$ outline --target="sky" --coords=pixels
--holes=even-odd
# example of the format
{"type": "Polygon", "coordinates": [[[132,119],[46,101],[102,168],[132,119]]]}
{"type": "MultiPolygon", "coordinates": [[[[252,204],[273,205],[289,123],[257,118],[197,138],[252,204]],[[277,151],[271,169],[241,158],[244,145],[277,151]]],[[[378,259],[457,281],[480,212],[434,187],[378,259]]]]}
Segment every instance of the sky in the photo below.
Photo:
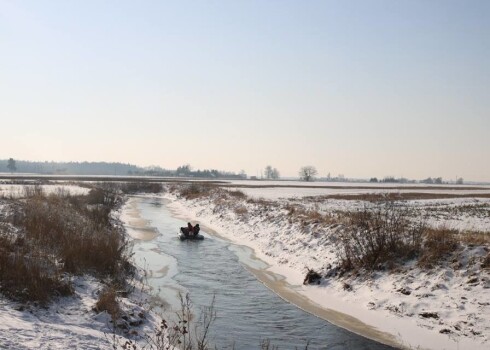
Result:
{"type": "Polygon", "coordinates": [[[267,164],[277,168],[282,176],[297,176],[301,166],[314,165],[320,176],[341,174],[353,178],[394,176],[421,179],[428,176],[490,182],[490,1],[394,1],[390,0],[302,1],[272,0],[196,1],[52,0],[48,1],[0,0],[0,159],[71,161],[111,161],[173,168],[188,163],[195,169],[213,168],[259,175],[267,164]]]}

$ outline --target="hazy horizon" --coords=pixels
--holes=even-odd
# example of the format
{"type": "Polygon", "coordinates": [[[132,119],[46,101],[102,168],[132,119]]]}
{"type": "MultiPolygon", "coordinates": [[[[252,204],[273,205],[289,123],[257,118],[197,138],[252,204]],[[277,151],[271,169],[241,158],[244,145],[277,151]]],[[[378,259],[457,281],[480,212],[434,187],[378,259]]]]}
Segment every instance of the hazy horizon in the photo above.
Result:
{"type": "Polygon", "coordinates": [[[314,165],[321,176],[342,174],[354,178],[394,176],[415,179],[440,176],[447,180],[459,177],[474,181],[490,181],[490,20],[490,2],[486,1],[263,1],[204,2],[130,1],[0,1],[0,73],[1,119],[0,158],[37,161],[100,161],[129,163],[141,166],[155,165],[170,169],[189,163],[195,168],[227,170],[257,175],[269,164],[286,177],[296,177],[301,166],[314,165]]]}

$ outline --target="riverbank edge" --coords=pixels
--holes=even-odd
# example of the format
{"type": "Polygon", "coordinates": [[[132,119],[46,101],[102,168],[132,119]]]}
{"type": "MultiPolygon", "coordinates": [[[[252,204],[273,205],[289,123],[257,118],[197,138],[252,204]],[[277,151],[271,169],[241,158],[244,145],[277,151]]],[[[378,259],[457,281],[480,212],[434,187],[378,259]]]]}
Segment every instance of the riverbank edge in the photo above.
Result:
{"type": "Polygon", "coordinates": [[[252,258],[265,263],[268,267],[264,269],[259,269],[251,267],[244,262],[247,269],[262,283],[273,292],[284,300],[294,305],[302,310],[356,334],[383,344],[399,348],[404,348],[403,344],[399,342],[397,338],[391,334],[380,330],[346,313],[340,312],[331,308],[326,308],[316,302],[312,299],[296,290],[288,278],[288,273],[284,271],[275,271],[275,266],[266,261],[265,257],[259,257],[257,248],[252,245],[248,245],[238,241],[218,230],[208,223],[204,221],[187,211],[179,200],[172,196],[164,195],[162,198],[168,201],[167,206],[172,216],[176,218],[200,224],[202,230],[210,235],[223,239],[237,245],[245,246],[251,249],[253,253],[252,258]]]}
{"type": "MultiPolygon", "coordinates": [[[[366,307],[365,295],[356,291],[346,291],[341,288],[341,281],[334,279],[325,285],[317,286],[303,286],[304,271],[300,271],[296,268],[282,264],[260,249],[251,236],[243,237],[239,236],[240,226],[244,223],[232,222],[226,219],[227,211],[223,211],[215,212],[209,207],[209,201],[198,199],[187,200],[170,193],[165,193],[163,197],[171,201],[169,207],[187,219],[208,227],[234,243],[246,246],[254,250],[257,257],[271,265],[268,271],[285,276],[287,282],[294,288],[296,292],[304,296],[323,309],[330,309],[351,316],[380,331],[391,335],[397,339],[396,347],[426,349],[459,349],[463,348],[486,349],[488,344],[471,337],[456,337],[438,332],[421,324],[416,317],[401,317],[383,310],[372,310],[366,307]]],[[[248,229],[261,229],[255,227],[248,227],[248,229]]]]}

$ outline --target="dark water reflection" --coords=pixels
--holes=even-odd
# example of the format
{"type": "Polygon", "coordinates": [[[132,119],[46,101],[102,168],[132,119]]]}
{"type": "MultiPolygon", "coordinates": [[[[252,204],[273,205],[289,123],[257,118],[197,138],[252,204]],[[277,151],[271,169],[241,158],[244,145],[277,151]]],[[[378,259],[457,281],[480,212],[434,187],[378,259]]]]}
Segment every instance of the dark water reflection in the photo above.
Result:
{"type": "Polygon", "coordinates": [[[362,337],[333,325],[302,310],[286,302],[262,284],[244,266],[239,257],[245,249],[219,239],[205,235],[206,239],[202,241],[181,241],[177,239],[177,229],[186,223],[173,217],[160,199],[142,199],[140,203],[141,214],[144,219],[150,220],[152,226],[158,229],[160,235],[154,240],[147,242],[140,241],[134,246],[137,258],[144,258],[147,269],[151,270],[150,284],[160,290],[160,295],[172,305],[177,305],[177,291],[189,292],[196,310],[209,305],[213,297],[216,296],[215,306],[217,311],[217,317],[212,330],[212,342],[220,349],[259,349],[261,340],[268,339],[281,349],[303,349],[309,340],[309,349],[392,349],[392,348],[362,337]]]}

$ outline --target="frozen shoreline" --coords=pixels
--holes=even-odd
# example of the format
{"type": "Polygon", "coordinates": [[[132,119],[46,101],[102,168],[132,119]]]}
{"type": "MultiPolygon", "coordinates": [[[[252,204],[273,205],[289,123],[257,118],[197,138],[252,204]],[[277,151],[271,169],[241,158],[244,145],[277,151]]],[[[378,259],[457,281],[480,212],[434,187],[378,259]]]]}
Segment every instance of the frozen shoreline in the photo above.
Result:
{"type": "MultiPolygon", "coordinates": [[[[286,248],[288,244],[296,244],[294,236],[289,242],[273,242],[269,239],[273,235],[281,235],[285,232],[275,232],[275,222],[269,223],[265,220],[251,219],[243,221],[237,220],[233,213],[213,212],[209,201],[199,199],[186,201],[171,195],[164,196],[172,201],[169,205],[173,210],[214,230],[221,235],[237,244],[248,246],[254,250],[257,257],[271,265],[270,272],[285,276],[286,282],[293,286],[296,291],[324,309],[331,309],[351,316],[381,331],[393,335],[401,346],[434,349],[458,349],[462,348],[483,349],[488,348],[488,340],[485,335],[490,328],[490,323],[486,314],[488,293],[481,294],[478,290],[466,293],[463,289],[450,293],[443,290],[432,292],[436,296],[427,301],[422,298],[416,300],[400,293],[395,292],[396,287],[407,284],[407,276],[401,276],[385,274],[378,276],[373,280],[353,281],[353,291],[345,291],[340,280],[332,279],[320,286],[302,286],[306,263],[309,267],[316,268],[322,264],[313,265],[315,260],[323,260],[323,256],[315,257],[317,252],[314,248],[301,251],[310,253],[303,262],[286,248]],[[439,332],[448,325],[421,318],[416,313],[425,310],[436,310],[451,324],[461,323],[462,311],[449,309],[452,302],[455,309],[462,307],[458,298],[466,298],[468,311],[462,316],[475,317],[474,322],[483,323],[477,325],[481,331],[474,331],[474,337],[449,335],[439,332]],[[405,314],[393,312],[393,309],[404,307],[413,311],[411,317],[405,314]]],[[[418,270],[413,278],[413,289],[430,290],[434,285],[423,286],[425,280],[437,282],[447,280],[446,288],[450,289],[457,288],[456,284],[466,282],[467,276],[456,278],[451,283],[451,278],[446,278],[449,272],[443,269],[430,274],[418,270]]],[[[290,237],[296,234],[290,230],[286,234],[290,237]]],[[[349,328],[346,324],[341,326],[349,328]]]]}

